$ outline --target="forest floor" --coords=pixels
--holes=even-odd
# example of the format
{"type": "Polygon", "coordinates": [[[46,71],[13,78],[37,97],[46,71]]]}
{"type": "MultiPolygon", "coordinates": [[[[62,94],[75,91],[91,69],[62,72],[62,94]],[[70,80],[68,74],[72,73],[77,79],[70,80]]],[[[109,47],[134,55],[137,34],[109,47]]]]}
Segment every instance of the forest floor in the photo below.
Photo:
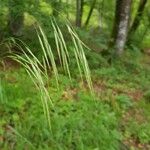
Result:
{"type": "MultiPolygon", "coordinates": [[[[130,97],[134,104],[133,108],[125,112],[122,116],[122,125],[126,127],[126,128],[130,128],[132,125],[132,128],[128,131],[129,133],[131,129],[132,132],[136,132],[134,131],[137,130],[137,135],[131,135],[131,136],[124,139],[124,144],[129,146],[130,148],[133,147],[133,149],[144,150],[149,150],[150,148],[150,142],[145,143],[143,140],[147,135],[147,139],[149,139],[150,138],[149,136],[146,128],[150,128],[147,126],[150,126],[149,120],[150,118],[147,116],[150,112],[150,108],[149,103],[148,105],[150,99],[149,94],[146,90],[141,84],[140,87],[139,87],[133,91],[130,91],[126,94],[130,97]],[[146,101],[146,103],[144,102],[142,101],[146,101]],[[141,130],[145,130],[144,132],[141,130]],[[134,125],[135,123],[135,127],[134,125]],[[136,125],[137,123],[137,127],[136,125]],[[143,136],[143,139],[142,138],[143,136]]],[[[150,57],[147,55],[145,55],[142,62],[140,62],[144,65],[143,69],[149,67],[150,63],[150,57]]],[[[149,79],[146,77],[147,78],[147,82],[149,83],[149,79]]],[[[146,73],[145,75],[147,76],[146,73]]]]}
{"type": "Polygon", "coordinates": [[[50,113],[51,117],[52,128],[53,134],[49,133],[43,115],[41,103],[39,95],[30,79],[22,67],[10,60],[3,63],[0,68],[0,94],[0,150],[15,149],[40,149],[48,150],[50,146],[52,150],[63,149],[74,149],[113,150],[117,149],[146,150],[150,150],[150,71],[150,66],[149,56],[145,55],[140,59],[139,65],[132,62],[123,62],[118,65],[105,66],[98,69],[91,69],[93,81],[93,85],[96,97],[96,102],[92,100],[88,90],[86,84],[82,84],[79,80],[74,79],[74,85],[70,87],[68,79],[65,75],[61,75],[61,87],[58,92],[54,83],[54,78],[50,81],[51,85],[49,90],[55,106],[55,110],[52,109],[50,113]],[[116,141],[121,141],[119,146],[117,146],[116,141]]]}

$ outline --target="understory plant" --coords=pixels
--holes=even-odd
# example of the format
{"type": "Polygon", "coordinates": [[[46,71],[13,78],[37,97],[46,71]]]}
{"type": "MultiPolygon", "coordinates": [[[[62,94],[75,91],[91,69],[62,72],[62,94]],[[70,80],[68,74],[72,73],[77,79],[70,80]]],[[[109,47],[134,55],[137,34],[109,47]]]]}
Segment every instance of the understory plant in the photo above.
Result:
{"type": "MultiPolygon", "coordinates": [[[[24,66],[25,69],[37,88],[40,93],[42,103],[43,107],[43,110],[47,120],[49,128],[51,129],[50,115],[49,113],[50,108],[55,106],[54,105],[53,101],[51,98],[49,88],[50,87],[49,83],[51,76],[50,74],[53,74],[55,78],[55,82],[57,86],[58,91],[59,89],[59,73],[53,49],[52,50],[51,44],[46,35],[43,29],[39,26],[35,29],[37,29],[37,34],[41,48],[40,47],[41,53],[41,55],[42,59],[40,60],[25,43],[18,39],[12,39],[12,44],[14,44],[22,51],[21,55],[16,53],[11,56],[14,59],[24,66]],[[47,85],[48,87],[45,86],[47,85]]],[[[76,67],[78,70],[78,74],[80,75],[82,82],[85,79],[86,82],[90,91],[92,95],[93,94],[93,90],[89,67],[86,58],[84,51],[84,47],[85,47],[84,43],[80,40],[78,36],[71,26],[70,27],[67,23],[66,27],[72,41],[74,58],[75,58],[76,62],[76,67]]],[[[71,83],[72,81],[72,77],[69,66],[71,61],[70,52],[65,40],[62,32],[59,26],[55,20],[56,19],[52,19],[51,21],[51,25],[53,30],[53,34],[55,38],[55,44],[57,51],[57,57],[58,55],[60,65],[66,75],[68,75],[71,83]]]]}

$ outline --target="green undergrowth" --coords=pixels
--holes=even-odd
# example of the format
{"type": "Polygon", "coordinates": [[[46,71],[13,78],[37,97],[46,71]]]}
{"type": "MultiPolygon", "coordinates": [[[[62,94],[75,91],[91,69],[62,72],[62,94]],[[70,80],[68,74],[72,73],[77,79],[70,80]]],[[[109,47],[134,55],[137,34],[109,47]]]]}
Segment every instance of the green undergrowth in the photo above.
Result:
{"type": "Polygon", "coordinates": [[[123,139],[126,141],[130,140],[129,148],[134,149],[145,149],[143,148],[150,149],[149,141],[150,143],[150,125],[149,121],[150,121],[149,115],[150,99],[150,87],[149,89],[150,81],[150,75],[149,77],[150,70],[148,65],[149,61],[147,61],[147,57],[142,54],[138,56],[133,57],[131,52],[130,57],[122,58],[122,60],[114,62],[108,66],[105,65],[98,69],[91,71],[96,81],[100,79],[100,83],[95,83],[101,88],[99,96],[112,107],[115,112],[124,116],[120,122],[121,126],[120,129],[122,133],[123,139]],[[141,148],[137,146],[141,144],[141,148]]]}
{"type": "MultiPolygon", "coordinates": [[[[149,56],[145,56],[139,51],[140,46],[143,52],[149,51],[149,36],[146,28],[142,25],[130,41],[126,51],[120,59],[111,56],[112,50],[102,52],[107,49],[108,40],[110,36],[114,7],[114,2],[108,3],[99,2],[103,5],[99,12],[94,9],[92,18],[87,28],[74,29],[71,24],[65,18],[69,16],[69,20],[74,20],[75,8],[69,1],[69,7],[65,8],[64,0],[62,2],[62,8],[58,15],[58,18],[51,17],[52,9],[51,5],[48,1],[44,2],[40,1],[38,7],[38,1],[28,1],[25,6],[23,35],[19,39],[15,39],[8,41],[9,33],[4,29],[7,24],[7,15],[8,11],[7,4],[7,0],[2,3],[1,19],[0,19],[2,30],[6,31],[2,37],[7,38],[0,45],[0,59],[6,56],[12,50],[18,53],[11,57],[24,65],[18,69],[12,69],[7,59],[2,63],[0,63],[0,150],[65,150],[121,150],[132,149],[130,150],[150,149],[150,66],[149,56]],[[96,23],[95,25],[95,20],[102,20],[102,24],[96,23]],[[105,13],[100,13],[104,10],[112,10],[105,13]],[[34,2],[37,3],[34,8],[34,2]],[[42,25],[39,28],[38,24],[42,25]]],[[[90,6],[88,2],[84,4],[83,22],[85,22],[90,6]]],[[[142,24],[148,22],[143,20],[142,24]]]]}
{"type": "MultiPolygon", "coordinates": [[[[61,75],[61,87],[58,91],[56,88],[56,85],[52,85],[50,89],[49,89],[52,100],[53,98],[54,107],[50,111],[52,131],[50,132],[45,120],[41,103],[40,99],[40,95],[36,90],[34,86],[31,81],[23,70],[1,74],[2,81],[1,86],[1,92],[4,98],[0,102],[0,112],[1,116],[0,125],[1,148],[6,149],[24,149],[25,147],[29,149],[69,149],[105,149],[110,149],[114,150],[118,148],[121,135],[118,130],[118,118],[116,114],[108,104],[102,103],[99,99],[95,100],[85,90],[81,90],[73,96],[69,96],[71,91],[70,87],[67,83],[68,79],[63,75],[61,75]]],[[[79,88],[75,83],[74,88],[79,88]]],[[[53,83],[53,77],[52,80],[53,83]]]]}
{"type": "Polygon", "coordinates": [[[93,82],[93,86],[95,93],[95,98],[93,98],[88,90],[86,83],[82,83],[77,74],[74,68],[74,75],[72,79],[72,83],[70,83],[70,79],[64,74],[59,74],[59,81],[60,85],[58,90],[53,74],[49,76],[49,85],[45,85],[45,87],[50,94],[54,106],[50,106],[49,112],[51,124],[51,132],[49,129],[43,110],[40,94],[28,76],[24,69],[20,68],[19,70],[0,72],[0,117],[1,115],[0,124],[0,149],[17,149],[15,150],[25,149],[62,150],[74,149],[77,150],[119,150],[125,147],[136,149],[133,145],[124,143],[124,141],[132,140],[137,142],[137,143],[149,145],[150,140],[150,123],[149,111],[150,105],[150,91],[149,87],[150,81],[150,75],[149,77],[150,70],[146,64],[139,59],[138,63],[131,60],[123,60],[110,65],[105,61],[97,56],[95,59],[89,59],[89,64],[91,63],[95,68],[91,66],[91,70],[93,82]],[[104,63],[102,64],[97,64],[98,59],[104,63]]]}

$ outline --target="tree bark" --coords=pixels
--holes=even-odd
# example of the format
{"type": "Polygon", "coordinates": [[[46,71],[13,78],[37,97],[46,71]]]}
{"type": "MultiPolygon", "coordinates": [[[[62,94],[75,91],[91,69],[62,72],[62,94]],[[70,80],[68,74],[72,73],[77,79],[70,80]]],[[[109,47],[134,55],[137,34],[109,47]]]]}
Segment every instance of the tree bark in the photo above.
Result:
{"type": "Polygon", "coordinates": [[[24,17],[24,9],[23,2],[19,0],[9,0],[9,14],[8,23],[8,27],[9,33],[13,36],[20,36],[22,34],[21,31],[23,27],[24,17]]]}
{"type": "Polygon", "coordinates": [[[129,32],[129,36],[134,33],[137,29],[139,27],[140,23],[144,10],[145,6],[146,6],[147,0],[140,0],[140,2],[137,12],[136,16],[131,27],[129,32]]]}
{"type": "Polygon", "coordinates": [[[92,14],[97,0],[93,0],[90,10],[88,14],[88,16],[85,22],[85,26],[84,24],[85,27],[88,25],[92,14]]]}
{"type": "Polygon", "coordinates": [[[76,0],[76,25],[77,27],[81,27],[82,23],[83,7],[84,1],[85,0],[76,0]]]}
{"type": "Polygon", "coordinates": [[[112,35],[113,43],[114,47],[116,51],[116,55],[120,56],[123,53],[125,45],[127,39],[128,29],[130,17],[131,4],[132,0],[117,0],[116,3],[115,20],[113,30],[113,37],[112,35]]]}

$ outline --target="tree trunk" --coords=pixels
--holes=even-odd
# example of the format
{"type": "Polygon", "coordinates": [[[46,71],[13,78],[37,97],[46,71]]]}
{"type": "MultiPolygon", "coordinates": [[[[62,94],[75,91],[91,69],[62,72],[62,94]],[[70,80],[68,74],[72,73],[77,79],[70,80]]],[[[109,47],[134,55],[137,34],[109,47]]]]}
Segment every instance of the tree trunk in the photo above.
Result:
{"type": "Polygon", "coordinates": [[[82,23],[83,7],[84,0],[76,0],[76,25],[77,27],[81,27],[82,23]]]}
{"type": "Polygon", "coordinates": [[[97,0],[93,0],[89,13],[84,26],[86,27],[88,25],[92,14],[97,0]]]}
{"type": "Polygon", "coordinates": [[[145,6],[147,2],[147,0],[140,0],[140,2],[137,12],[136,16],[131,27],[129,32],[129,36],[133,34],[137,29],[140,24],[141,19],[144,11],[145,6]]]}
{"type": "Polygon", "coordinates": [[[115,20],[113,30],[113,44],[116,50],[116,55],[120,56],[123,53],[125,45],[127,39],[128,29],[130,17],[131,4],[132,0],[117,0],[116,3],[115,20]]]}
{"type": "Polygon", "coordinates": [[[24,17],[24,9],[23,2],[19,0],[9,0],[9,14],[8,23],[8,27],[9,33],[13,36],[20,36],[22,34],[21,31],[23,27],[24,17]]]}

